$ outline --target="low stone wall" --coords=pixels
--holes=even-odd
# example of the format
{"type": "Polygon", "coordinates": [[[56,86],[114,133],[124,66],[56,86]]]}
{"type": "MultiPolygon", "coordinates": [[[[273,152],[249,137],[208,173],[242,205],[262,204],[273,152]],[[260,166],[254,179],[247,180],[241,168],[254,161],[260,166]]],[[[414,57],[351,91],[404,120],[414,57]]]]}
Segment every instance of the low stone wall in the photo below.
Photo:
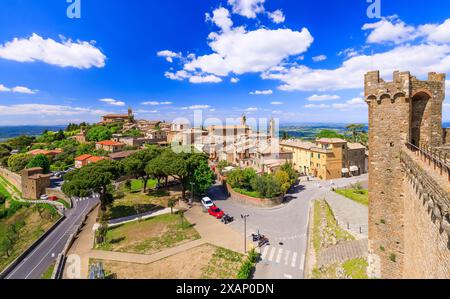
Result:
{"type": "Polygon", "coordinates": [[[252,197],[238,193],[233,190],[230,185],[224,182],[224,186],[229,194],[231,199],[236,201],[242,204],[257,207],[272,207],[277,206],[283,203],[284,196],[276,197],[278,198],[268,199],[258,198],[252,197]]]}
{"type": "Polygon", "coordinates": [[[12,172],[5,168],[1,167],[0,168],[0,176],[4,177],[6,179],[13,185],[21,192],[22,192],[22,180],[21,176],[13,172],[12,172]]]}

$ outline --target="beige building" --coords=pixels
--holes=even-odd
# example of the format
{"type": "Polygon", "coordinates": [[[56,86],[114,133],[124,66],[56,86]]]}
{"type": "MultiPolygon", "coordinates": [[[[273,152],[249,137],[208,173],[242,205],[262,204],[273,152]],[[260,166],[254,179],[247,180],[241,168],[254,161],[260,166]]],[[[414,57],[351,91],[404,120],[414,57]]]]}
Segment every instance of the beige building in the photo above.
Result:
{"type": "Polygon", "coordinates": [[[125,146],[125,144],[120,142],[118,142],[111,140],[107,140],[105,141],[97,142],[96,145],[96,149],[99,150],[105,150],[111,152],[118,152],[123,150],[125,146]]]}
{"type": "Polygon", "coordinates": [[[39,167],[35,168],[25,169],[22,172],[22,197],[26,199],[36,200],[40,198],[41,195],[45,194],[45,189],[51,186],[50,180],[51,174],[43,174],[43,169],[39,167]]]}
{"type": "Polygon", "coordinates": [[[342,139],[336,138],[325,138],[319,139],[314,143],[297,140],[288,140],[280,142],[280,148],[284,150],[288,150],[293,152],[292,162],[296,170],[305,175],[311,175],[324,180],[336,179],[344,176],[359,175],[366,172],[366,161],[365,148],[362,144],[350,143],[342,139]]]}

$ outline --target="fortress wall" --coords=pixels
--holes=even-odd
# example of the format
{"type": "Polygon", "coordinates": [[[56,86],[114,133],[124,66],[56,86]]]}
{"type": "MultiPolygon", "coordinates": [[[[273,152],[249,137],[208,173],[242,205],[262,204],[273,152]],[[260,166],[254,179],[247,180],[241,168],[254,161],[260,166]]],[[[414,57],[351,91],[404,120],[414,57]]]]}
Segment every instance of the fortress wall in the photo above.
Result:
{"type": "Polygon", "coordinates": [[[0,176],[4,177],[7,180],[13,185],[20,191],[22,190],[22,181],[21,176],[13,172],[12,172],[5,168],[0,167],[0,176]]]}
{"type": "Polygon", "coordinates": [[[450,145],[450,128],[445,128],[443,129],[444,133],[444,144],[450,145]]]}
{"type": "Polygon", "coordinates": [[[448,233],[444,228],[445,215],[448,211],[450,200],[448,193],[441,188],[439,183],[425,170],[410,157],[411,153],[404,152],[402,155],[402,163],[405,169],[404,192],[404,231],[405,235],[404,242],[404,259],[403,278],[450,278],[450,230],[448,233]]]}

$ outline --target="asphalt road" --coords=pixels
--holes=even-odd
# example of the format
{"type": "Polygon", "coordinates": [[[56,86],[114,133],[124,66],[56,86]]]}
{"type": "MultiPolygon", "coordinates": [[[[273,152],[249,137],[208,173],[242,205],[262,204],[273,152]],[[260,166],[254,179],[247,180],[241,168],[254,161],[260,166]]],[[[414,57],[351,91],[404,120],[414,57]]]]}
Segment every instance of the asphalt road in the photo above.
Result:
{"type": "Polygon", "coordinates": [[[43,274],[51,264],[55,262],[58,256],[63,251],[69,237],[77,228],[91,208],[97,204],[98,199],[94,198],[87,198],[83,199],[77,199],[74,203],[74,208],[66,211],[66,218],[32,251],[27,255],[25,259],[14,268],[6,277],[6,279],[40,279],[43,274]]]}
{"type": "MultiPolygon", "coordinates": [[[[248,214],[247,223],[247,236],[251,237],[251,233],[259,232],[269,238],[271,244],[261,249],[261,261],[257,264],[254,279],[299,279],[304,278],[305,257],[307,245],[307,235],[309,218],[309,205],[312,200],[323,197],[330,188],[331,182],[320,182],[321,186],[316,182],[300,182],[287,196],[288,202],[276,208],[257,208],[243,205],[227,199],[221,186],[215,186],[210,190],[209,195],[221,209],[235,218],[234,222],[229,225],[243,235],[244,231],[244,222],[241,218],[241,214],[248,214]]],[[[367,180],[367,175],[336,180],[334,182],[337,187],[343,187],[355,182],[367,180]]]]}

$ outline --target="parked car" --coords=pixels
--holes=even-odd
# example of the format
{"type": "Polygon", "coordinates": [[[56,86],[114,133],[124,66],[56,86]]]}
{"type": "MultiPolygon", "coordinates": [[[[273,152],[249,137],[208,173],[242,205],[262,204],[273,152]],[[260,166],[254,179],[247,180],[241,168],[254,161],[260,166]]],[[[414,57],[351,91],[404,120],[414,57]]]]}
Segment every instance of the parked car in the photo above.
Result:
{"type": "Polygon", "coordinates": [[[224,216],[224,212],[219,208],[216,206],[215,205],[211,206],[208,210],[209,214],[213,216],[218,219],[220,219],[224,216]]]}
{"type": "Polygon", "coordinates": [[[214,206],[214,204],[212,200],[208,197],[203,197],[201,201],[202,205],[207,209],[208,209],[213,206],[214,206]]]}
{"type": "Polygon", "coordinates": [[[58,199],[58,197],[54,196],[50,196],[49,198],[48,196],[48,200],[53,201],[57,201],[58,199]]]}
{"type": "Polygon", "coordinates": [[[49,199],[48,195],[44,194],[45,195],[41,195],[40,198],[42,200],[49,200],[49,199]]]}

